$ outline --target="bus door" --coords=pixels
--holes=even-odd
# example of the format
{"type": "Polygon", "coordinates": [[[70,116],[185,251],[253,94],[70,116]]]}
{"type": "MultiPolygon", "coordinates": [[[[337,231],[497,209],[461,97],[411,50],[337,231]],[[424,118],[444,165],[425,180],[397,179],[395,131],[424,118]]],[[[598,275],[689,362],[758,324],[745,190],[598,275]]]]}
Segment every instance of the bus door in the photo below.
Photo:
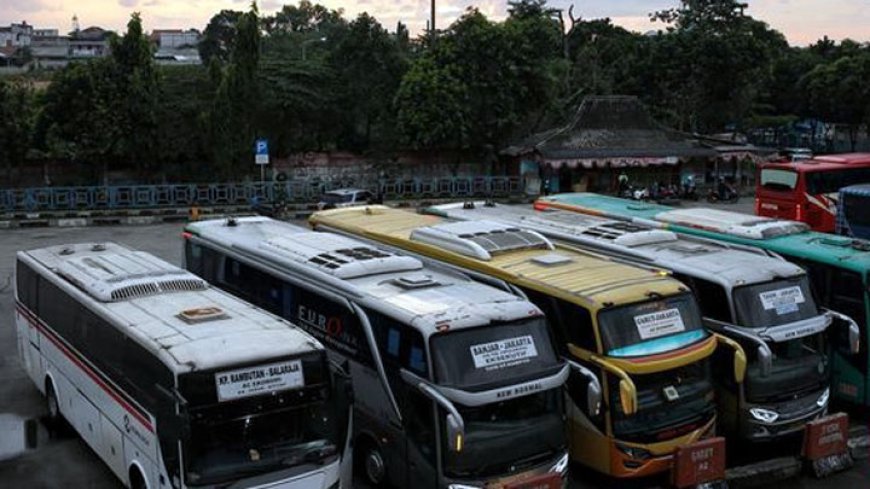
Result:
{"type": "Polygon", "coordinates": [[[422,334],[414,329],[376,311],[365,310],[388,381],[402,414],[402,439],[396,441],[391,458],[397,462],[387,468],[390,478],[400,487],[435,488],[438,480],[437,461],[437,426],[434,402],[401,377],[401,370],[405,369],[424,379],[429,378],[429,370],[424,340],[422,334]]]}

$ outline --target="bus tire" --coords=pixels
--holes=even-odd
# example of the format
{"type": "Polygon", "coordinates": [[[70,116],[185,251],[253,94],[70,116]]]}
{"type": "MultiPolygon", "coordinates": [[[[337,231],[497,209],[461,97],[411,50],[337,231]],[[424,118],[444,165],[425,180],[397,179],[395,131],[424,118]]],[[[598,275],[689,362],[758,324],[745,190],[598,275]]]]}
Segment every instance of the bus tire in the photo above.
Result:
{"type": "Polygon", "coordinates": [[[48,414],[47,419],[47,425],[53,432],[58,433],[61,431],[64,426],[64,419],[60,409],[60,405],[56,391],[50,378],[46,378],[46,406],[48,414]]]}
{"type": "Polygon", "coordinates": [[[141,471],[137,466],[133,465],[129,470],[130,489],[147,489],[147,485],[141,471]]]}
{"type": "Polygon", "coordinates": [[[386,479],[386,467],[384,458],[381,450],[377,443],[371,440],[365,440],[360,449],[360,466],[361,472],[366,482],[373,487],[384,487],[386,479]]]}

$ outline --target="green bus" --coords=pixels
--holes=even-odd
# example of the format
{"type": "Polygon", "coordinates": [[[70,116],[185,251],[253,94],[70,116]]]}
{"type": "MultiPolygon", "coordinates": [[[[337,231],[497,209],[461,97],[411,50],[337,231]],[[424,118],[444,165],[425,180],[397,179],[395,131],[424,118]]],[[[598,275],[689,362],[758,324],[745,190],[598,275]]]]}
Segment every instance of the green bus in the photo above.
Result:
{"type": "Polygon", "coordinates": [[[860,339],[852,338],[837,341],[833,357],[834,393],[838,398],[862,405],[870,405],[870,358],[867,344],[869,324],[868,270],[870,272],[870,241],[856,239],[811,231],[807,224],[708,208],[677,208],[622,199],[591,193],[568,193],[539,198],[535,205],[537,209],[554,208],[650,224],[676,232],[758,247],[773,255],[779,255],[807,269],[818,304],[852,317],[860,326],[860,339]],[[857,341],[861,342],[859,353],[852,355],[844,346],[857,341]]]}

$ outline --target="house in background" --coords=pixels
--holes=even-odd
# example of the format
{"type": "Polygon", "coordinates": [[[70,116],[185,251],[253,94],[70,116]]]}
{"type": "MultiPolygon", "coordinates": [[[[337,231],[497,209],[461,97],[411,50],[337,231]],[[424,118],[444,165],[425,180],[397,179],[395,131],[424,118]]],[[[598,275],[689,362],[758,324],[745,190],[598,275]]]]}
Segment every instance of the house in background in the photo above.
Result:
{"type": "Polygon", "coordinates": [[[154,59],[157,64],[166,65],[201,64],[201,61],[197,47],[201,38],[201,34],[198,30],[194,29],[183,30],[179,29],[156,29],[148,36],[154,48],[154,59]]]}
{"type": "Polygon", "coordinates": [[[538,176],[549,191],[610,191],[616,188],[618,175],[625,172],[633,185],[648,185],[656,182],[679,183],[681,171],[702,172],[706,164],[716,160],[717,152],[681,133],[663,126],[656,122],[638,98],[633,96],[589,96],[584,99],[572,118],[566,125],[533,135],[502,150],[501,155],[510,159],[528,183],[538,176]]]}

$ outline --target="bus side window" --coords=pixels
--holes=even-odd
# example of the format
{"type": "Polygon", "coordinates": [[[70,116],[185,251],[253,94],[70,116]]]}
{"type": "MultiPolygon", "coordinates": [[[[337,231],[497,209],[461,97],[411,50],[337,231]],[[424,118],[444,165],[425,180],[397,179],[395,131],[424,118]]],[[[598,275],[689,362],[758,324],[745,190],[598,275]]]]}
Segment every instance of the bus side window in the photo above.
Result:
{"type": "Polygon", "coordinates": [[[372,327],[378,348],[385,366],[392,364],[392,368],[387,368],[387,376],[398,373],[399,368],[404,368],[424,378],[428,378],[428,365],[425,350],[424,341],[421,334],[412,328],[378,312],[366,309],[366,314],[372,327]]]}
{"type": "MultiPolygon", "coordinates": [[[[843,356],[851,362],[862,371],[866,369],[868,349],[867,340],[867,326],[865,310],[866,293],[864,284],[859,274],[850,271],[840,270],[833,270],[833,275],[830,285],[830,308],[850,317],[859,325],[861,349],[858,355],[852,355],[845,351],[843,356]]],[[[842,346],[848,343],[844,341],[836,342],[842,346]]]]}
{"type": "Polygon", "coordinates": [[[22,304],[36,314],[38,314],[38,303],[37,305],[39,277],[30,267],[23,262],[19,261],[16,265],[16,286],[18,297],[22,304]]]}
{"type": "Polygon", "coordinates": [[[562,354],[567,353],[567,348],[568,338],[566,332],[567,326],[562,320],[557,303],[556,299],[552,297],[534,290],[524,288],[523,291],[532,302],[543,312],[549,324],[549,329],[554,340],[554,343],[558,351],[562,354]]]}
{"type": "Polygon", "coordinates": [[[598,352],[598,347],[591,315],[588,310],[576,304],[556,299],[560,321],[564,326],[568,341],[583,349],[593,352],[598,352]]]}
{"type": "Polygon", "coordinates": [[[719,321],[730,323],[736,322],[737,319],[732,317],[730,302],[724,289],[721,285],[701,279],[675,274],[675,277],[690,287],[701,310],[702,316],[719,321]]]}
{"type": "Polygon", "coordinates": [[[283,300],[282,296],[283,284],[282,280],[270,274],[231,258],[226,258],[224,267],[224,282],[246,298],[250,302],[273,313],[280,314],[283,308],[283,300]]]}
{"type": "Polygon", "coordinates": [[[188,270],[210,282],[215,282],[218,278],[218,268],[219,256],[217,252],[205,246],[187,241],[185,248],[185,265],[188,270]]]}
{"type": "Polygon", "coordinates": [[[39,280],[38,302],[41,306],[39,312],[40,318],[48,324],[50,328],[56,331],[80,351],[84,340],[76,329],[75,316],[80,306],[65,292],[54,284],[44,279],[39,280]]]}

